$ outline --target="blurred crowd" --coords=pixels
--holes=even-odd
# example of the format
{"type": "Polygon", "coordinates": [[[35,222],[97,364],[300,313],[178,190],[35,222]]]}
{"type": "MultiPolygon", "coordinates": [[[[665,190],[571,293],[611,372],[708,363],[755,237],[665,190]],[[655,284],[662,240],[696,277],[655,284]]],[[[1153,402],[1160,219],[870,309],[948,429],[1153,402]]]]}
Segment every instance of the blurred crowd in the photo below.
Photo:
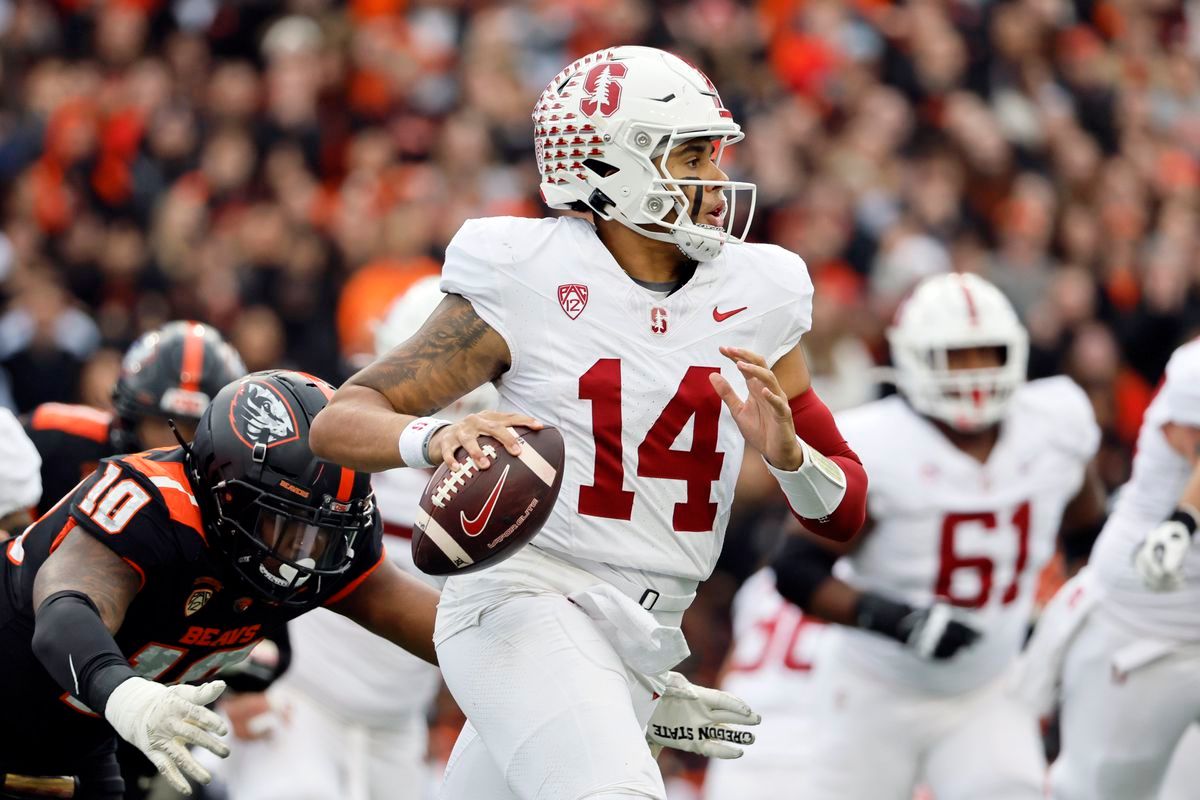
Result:
{"type": "Polygon", "coordinates": [[[1167,0],[664,0],[351,0],[0,0],[0,289],[0,402],[23,411],[49,399],[105,406],[120,352],[141,332],[178,316],[209,321],[231,337],[251,370],[290,365],[339,382],[370,357],[373,327],[397,292],[438,268],[445,246],[463,220],[477,215],[541,215],[528,111],[547,80],[574,57],[614,43],[664,46],[705,68],[748,136],[728,154],[727,171],[760,187],[754,237],[787,246],[805,258],[817,284],[814,330],[806,339],[818,388],[835,409],[876,396],[876,366],[887,362],[882,332],[904,292],[921,276],[950,269],[980,272],[1006,290],[1032,333],[1034,376],[1066,372],[1089,391],[1105,433],[1102,467],[1110,488],[1125,480],[1136,427],[1174,346],[1200,330],[1200,248],[1195,221],[1200,194],[1200,2],[1167,0]]]}

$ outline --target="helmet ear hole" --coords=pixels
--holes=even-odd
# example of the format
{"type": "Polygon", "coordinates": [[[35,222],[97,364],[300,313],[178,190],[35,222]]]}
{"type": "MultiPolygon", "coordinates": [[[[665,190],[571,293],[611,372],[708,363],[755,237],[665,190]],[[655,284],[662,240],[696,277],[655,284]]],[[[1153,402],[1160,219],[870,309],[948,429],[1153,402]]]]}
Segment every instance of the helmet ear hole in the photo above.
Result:
{"type": "Polygon", "coordinates": [[[583,160],[582,165],[602,178],[606,178],[620,170],[615,166],[595,158],[591,158],[583,160]]]}

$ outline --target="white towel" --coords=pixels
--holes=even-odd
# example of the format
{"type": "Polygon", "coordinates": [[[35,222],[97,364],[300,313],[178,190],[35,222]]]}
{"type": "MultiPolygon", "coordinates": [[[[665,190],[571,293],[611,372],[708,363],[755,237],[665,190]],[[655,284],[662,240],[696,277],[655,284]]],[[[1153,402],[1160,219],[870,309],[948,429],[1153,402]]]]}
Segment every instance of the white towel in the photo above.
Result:
{"type": "Polygon", "coordinates": [[[661,625],[650,612],[640,606],[614,586],[603,583],[568,594],[569,599],[583,610],[596,624],[624,661],[634,670],[648,676],[657,676],[666,672],[689,656],[690,651],[680,628],[661,625]]]}

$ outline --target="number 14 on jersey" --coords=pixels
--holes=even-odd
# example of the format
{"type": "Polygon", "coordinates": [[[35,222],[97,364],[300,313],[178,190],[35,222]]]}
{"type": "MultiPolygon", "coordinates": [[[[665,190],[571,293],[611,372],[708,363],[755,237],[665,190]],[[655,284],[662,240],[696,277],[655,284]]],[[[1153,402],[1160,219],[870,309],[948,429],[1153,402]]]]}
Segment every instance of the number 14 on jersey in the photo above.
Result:
{"type": "MultiPolygon", "coordinates": [[[[687,369],[675,392],[638,446],[636,475],[640,477],[684,481],[686,485],[686,500],[673,506],[673,527],[676,532],[703,532],[712,530],[718,505],[710,501],[712,484],[719,479],[725,455],[717,450],[721,401],[709,381],[709,375],[720,370],[716,367],[691,366],[687,369]],[[694,418],[692,444],[689,450],[678,450],[671,447],[688,422],[694,418]]],[[[605,358],[598,361],[579,378],[579,398],[591,402],[595,458],[593,484],[580,487],[579,512],[585,515],[614,519],[631,520],[635,493],[624,487],[622,396],[622,361],[616,358],[605,358]]]]}

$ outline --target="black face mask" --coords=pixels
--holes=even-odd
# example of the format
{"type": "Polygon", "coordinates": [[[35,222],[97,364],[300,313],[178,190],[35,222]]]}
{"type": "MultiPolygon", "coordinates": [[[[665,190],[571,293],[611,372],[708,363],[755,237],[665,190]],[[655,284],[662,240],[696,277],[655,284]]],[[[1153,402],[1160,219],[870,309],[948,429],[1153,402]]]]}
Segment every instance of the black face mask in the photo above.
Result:
{"type": "Polygon", "coordinates": [[[353,562],[355,541],[372,523],[372,504],[360,501],[348,510],[333,510],[330,506],[317,509],[268,495],[238,480],[214,488],[220,527],[235,569],[243,579],[268,599],[283,605],[308,605],[319,590],[323,579],[343,574],[353,562]]]}

